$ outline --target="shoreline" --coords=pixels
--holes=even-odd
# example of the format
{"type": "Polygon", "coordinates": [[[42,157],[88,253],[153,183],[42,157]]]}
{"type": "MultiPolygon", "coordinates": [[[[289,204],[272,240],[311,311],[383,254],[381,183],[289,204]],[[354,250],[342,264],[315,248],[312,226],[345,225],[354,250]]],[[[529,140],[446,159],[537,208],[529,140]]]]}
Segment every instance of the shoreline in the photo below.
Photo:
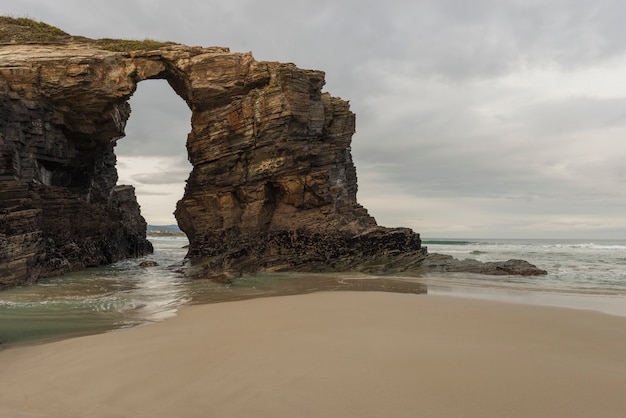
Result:
{"type": "Polygon", "coordinates": [[[619,293],[591,292],[544,288],[519,288],[489,285],[475,285],[459,284],[452,282],[438,281],[426,279],[422,282],[427,286],[429,295],[434,295],[518,304],[533,306],[542,306],[596,312],[613,316],[626,317],[626,295],[619,293]]]}
{"type": "MultiPolygon", "coordinates": [[[[391,275],[387,276],[367,275],[347,276],[339,279],[335,278],[330,281],[338,280],[343,285],[350,283],[349,287],[343,288],[330,286],[325,282],[316,290],[305,290],[300,293],[290,290],[284,293],[274,292],[252,296],[247,295],[230,299],[205,301],[190,301],[152,317],[151,319],[109,329],[80,332],[69,332],[65,335],[45,339],[10,343],[0,344],[0,352],[9,349],[49,344],[69,339],[92,336],[114,332],[122,332],[136,328],[171,320],[177,316],[180,310],[193,306],[201,306],[210,304],[299,295],[322,292],[365,292],[376,291],[394,293],[413,293],[418,294],[420,287],[426,288],[429,296],[440,296],[458,299],[469,299],[534,306],[551,307],[594,312],[613,316],[626,317],[626,295],[601,292],[578,292],[561,289],[524,287],[489,282],[483,283],[471,279],[448,276],[438,277],[428,276],[424,277],[391,275]]],[[[327,281],[332,275],[321,274],[327,281]]]]}
{"type": "Polygon", "coordinates": [[[447,296],[348,291],[344,292],[324,292],[182,307],[177,317],[146,326],[33,346],[9,348],[0,352],[0,415],[20,417],[195,416],[268,416],[453,417],[592,416],[619,417],[626,408],[622,387],[626,387],[626,318],[589,311],[447,296]]]}

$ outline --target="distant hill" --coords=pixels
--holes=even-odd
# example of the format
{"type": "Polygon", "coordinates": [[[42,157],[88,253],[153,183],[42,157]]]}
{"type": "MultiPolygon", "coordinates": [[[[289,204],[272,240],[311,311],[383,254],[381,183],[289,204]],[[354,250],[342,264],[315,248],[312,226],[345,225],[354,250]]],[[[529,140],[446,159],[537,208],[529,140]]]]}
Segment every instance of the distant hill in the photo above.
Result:
{"type": "Polygon", "coordinates": [[[177,235],[185,235],[176,224],[172,225],[147,225],[147,234],[154,234],[177,235]]]}

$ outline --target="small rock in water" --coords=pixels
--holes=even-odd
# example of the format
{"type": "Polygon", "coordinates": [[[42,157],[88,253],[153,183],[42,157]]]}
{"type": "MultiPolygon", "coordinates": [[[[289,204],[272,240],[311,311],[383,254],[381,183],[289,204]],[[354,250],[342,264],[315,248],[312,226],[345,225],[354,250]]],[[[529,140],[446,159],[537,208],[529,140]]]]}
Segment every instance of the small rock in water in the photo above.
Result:
{"type": "Polygon", "coordinates": [[[159,264],[155,261],[149,260],[147,260],[140,263],[139,266],[143,268],[150,267],[158,266],[159,264]]]}

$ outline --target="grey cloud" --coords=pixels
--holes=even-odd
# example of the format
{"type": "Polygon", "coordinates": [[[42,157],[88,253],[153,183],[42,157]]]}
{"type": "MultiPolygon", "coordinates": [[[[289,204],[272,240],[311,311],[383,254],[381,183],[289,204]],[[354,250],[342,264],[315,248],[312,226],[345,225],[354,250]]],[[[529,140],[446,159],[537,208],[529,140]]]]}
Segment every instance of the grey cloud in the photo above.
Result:
{"type": "Polygon", "coordinates": [[[148,196],[171,196],[175,193],[169,192],[163,192],[138,188],[136,192],[137,197],[148,196]]]}
{"type": "Polygon", "coordinates": [[[130,100],[131,108],[131,114],[125,130],[127,136],[117,141],[116,155],[151,156],[186,156],[186,150],[185,145],[187,136],[191,129],[191,113],[184,101],[180,98],[164,80],[155,81],[149,80],[139,83],[137,90],[130,100]]]}
{"type": "MultiPolygon", "coordinates": [[[[446,1],[390,2],[390,6],[375,17],[388,23],[383,26],[387,32],[379,32],[381,42],[351,50],[347,45],[345,52],[352,61],[360,63],[383,62],[408,76],[441,78],[459,81],[495,77],[523,68],[556,65],[566,69],[593,64],[625,54],[626,44],[618,34],[623,30],[615,16],[624,13],[624,6],[616,3],[561,2],[446,1]]],[[[344,46],[339,39],[338,48],[344,46]]]]}
{"type": "MultiPolygon", "coordinates": [[[[294,0],[169,1],[149,0],[112,0],[105,2],[22,0],[4,5],[5,12],[42,19],[69,32],[92,37],[152,38],[205,46],[222,45],[241,52],[252,51],[256,59],[288,62],[326,71],[326,90],[349,101],[358,118],[352,149],[359,178],[359,197],[381,223],[395,225],[409,220],[409,226],[443,235],[449,230],[476,236],[519,234],[565,234],[584,222],[585,233],[613,234],[602,220],[603,216],[614,224],[613,231],[625,230],[626,221],[619,217],[626,203],[624,158],[626,145],[621,145],[626,128],[626,95],[618,85],[610,98],[595,94],[591,86],[586,93],[550,95],[551,84],[525,93],[526,85],[514,81],[535,70],[567,74],[613,65],[616,71],[624,71],[618,61],[626,56],[626,4],[617,0],[472,0],[390,0],[386,1],[356,0],[307,2],[294,0]],[[389,196],[393,192],[395,207],[389,208],[389,196]],[[513,79],[513,83],[500,83],[503,78],[513,79]]],[[[166,166],[133,177],[143,192],[150,192],[149,185],[166,184],[176,175],[187,178],[185,140],[190,129],[188,108],[165,83],[142,82],[131,102],[133,111],[127,127],[127,137],[120,140],[115,152],[121,156],[173,157],[166,166]]]]}
{"type": "Polygon", "coordinates": [[[577,96],[551,100],[545,100],[534,103],[520,110],[518,114],[512,117],[521,119],[516,123],[536,135],[548,136],[565,134],[575,132],[584,132],[593,130],[626,125],[626,97],[620,98],[600,98],[577,96]]]}

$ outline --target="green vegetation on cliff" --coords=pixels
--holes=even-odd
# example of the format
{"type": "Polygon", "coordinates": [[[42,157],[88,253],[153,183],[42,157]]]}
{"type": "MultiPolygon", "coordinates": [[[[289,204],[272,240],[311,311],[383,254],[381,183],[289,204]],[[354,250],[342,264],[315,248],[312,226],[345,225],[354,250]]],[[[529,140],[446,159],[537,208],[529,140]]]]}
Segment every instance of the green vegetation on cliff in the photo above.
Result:
{"type": "Polygon", "coordinates": [[[0,16],[0,43],[13,43],[17,44],[32,43],[53,43],[67,41],[70,37],[70,35],[58,28],[43,22],[39,22],[25,17],[18,18],[7,16],[0,16]]]}
{"type": "Polygon", "coordinates": [[[176,44],[172,42],[163,42],[150,39],[140,40],[130,40],[105,38],[95,40],[83,37],[73,37],[62,30],[49,24],[24,17],[19,18],[8,16],[0,16],[0,44],[61,43],[67,43],[73,40],[90,43],[98,48],[114,52],[127,52],[141,50],[151,50],[158,49],[162,47],[176,44]]]}
{"type": "Polygon", "coordinates": [[[163,42],[150,39],[140,40],[110,39],[108,38],[104,38],[93,41],[101,49],[116,52],[125,52],[141,50],[154,50],[169,45],[173,45],[176,43],[170,42],[163,42]]]}

